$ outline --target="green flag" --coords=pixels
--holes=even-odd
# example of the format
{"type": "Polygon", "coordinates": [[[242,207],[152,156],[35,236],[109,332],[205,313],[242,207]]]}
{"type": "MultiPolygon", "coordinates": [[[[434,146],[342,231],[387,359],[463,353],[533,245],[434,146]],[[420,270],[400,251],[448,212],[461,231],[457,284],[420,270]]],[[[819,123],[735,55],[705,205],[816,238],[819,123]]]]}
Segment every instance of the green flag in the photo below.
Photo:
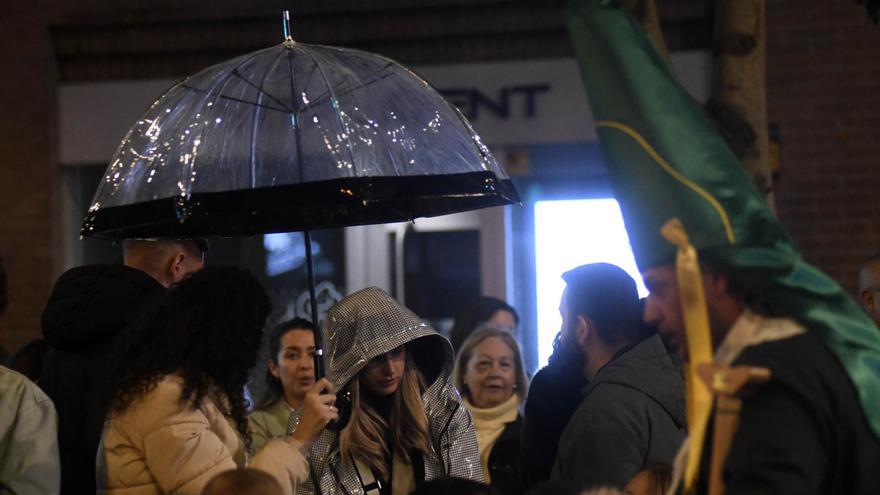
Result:
{"type": "Polygon", "coordinates": [[[817,336],[837,355],[854,383],[871,428],[880,438],[880,331],[854,300],[833,280],[805,262],[733,154],[673,76],[665,61],[657,54],[643,30],[614,0],[576,0],[567,5],[568,26],[598,129],[612,185],[619,204],[640,270],[673,261],[676,248],[662,238],[660,228],[674,216],[680,219],[700,256],[728,269],[744,288],[761,299],[774,314],[793,318],[817,336]]]}

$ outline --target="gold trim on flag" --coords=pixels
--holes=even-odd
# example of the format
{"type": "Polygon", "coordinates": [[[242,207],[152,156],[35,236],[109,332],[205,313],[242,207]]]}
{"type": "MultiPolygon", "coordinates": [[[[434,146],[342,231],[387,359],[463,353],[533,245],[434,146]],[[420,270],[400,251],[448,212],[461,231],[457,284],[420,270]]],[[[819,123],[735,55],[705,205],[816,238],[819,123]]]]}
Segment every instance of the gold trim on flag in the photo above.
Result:
{"type": "Polygon", "coordinates": [[[632,138],[659,164],[661,168],[687,187],[693,190],[707,201],[718,213],[720,217],[730,244],[736,244],[736,238],[730,221],[726,211],[717,199],[699,185],[686,177],[673,167],[652,147],[648,141],[635,130],[625,124],[616,121],[604,120],[599,120],[595,122],[597,127],[605,127],[620,130],[632,138]]]}

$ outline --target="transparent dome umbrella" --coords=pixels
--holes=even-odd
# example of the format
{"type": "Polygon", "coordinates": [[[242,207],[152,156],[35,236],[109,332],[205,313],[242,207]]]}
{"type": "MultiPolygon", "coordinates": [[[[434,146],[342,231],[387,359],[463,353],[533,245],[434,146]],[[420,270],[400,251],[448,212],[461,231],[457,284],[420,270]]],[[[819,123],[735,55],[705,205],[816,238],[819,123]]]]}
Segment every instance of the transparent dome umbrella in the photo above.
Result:
{"type": "MultiPolygon", "coordinates": [[[[111,239],[237,236],[400,221],[519,202],[512,183],[461,113],[419,76],[385,57],[349,49],[298,43],[289,38],[281,44],[224,62],[182,80],[157,99],[124,137],[102,179],[82,227],[82,235],[111,239]]],[[[312,264],[309,256],[309,286],[314,287],[312,264]]]]}
{"type": "Polygon", "coordinates": [[[101,182],[81,231],[85,235],[112,239],[201,236],[230,236],[399,221],[515,202],[519,199],[509,180],[463,116],[417,75],[384,57],[353,50],[288,42],[208,68],[173,86],[136,122],[119,146],[101,182]]]}

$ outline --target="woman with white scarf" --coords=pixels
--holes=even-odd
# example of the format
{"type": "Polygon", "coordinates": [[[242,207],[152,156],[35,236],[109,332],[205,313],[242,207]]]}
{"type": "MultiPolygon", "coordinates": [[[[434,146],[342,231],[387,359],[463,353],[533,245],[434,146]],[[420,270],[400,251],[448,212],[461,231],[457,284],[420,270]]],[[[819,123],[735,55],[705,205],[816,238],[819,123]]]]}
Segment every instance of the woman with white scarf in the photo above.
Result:
{"type": "Polygon", "coordinates": [[[527,394],[528,383],[517,341],[508,332],[489,326],[483,326],[470,335],[463,343],[456,362],[455,373],[456,384],[474,421],[484,480],[492,486],[494,494],[514,495],[520,492],[521,488],[518,465],[522,424],[521,406],[527,394]]]}

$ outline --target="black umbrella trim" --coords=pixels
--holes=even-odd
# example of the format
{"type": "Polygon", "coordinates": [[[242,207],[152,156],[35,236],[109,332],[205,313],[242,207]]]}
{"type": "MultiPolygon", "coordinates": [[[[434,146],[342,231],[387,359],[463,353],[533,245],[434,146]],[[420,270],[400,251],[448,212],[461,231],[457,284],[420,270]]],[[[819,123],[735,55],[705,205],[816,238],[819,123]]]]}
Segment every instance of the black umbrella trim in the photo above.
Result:
{"type": "Polygon", "coordinates": [[[101,208],[88,214],[82,229],[81,235],[115,240],[132,238],[229,237],[403,221],[519,202],[519,196],[509,179],[498,179],[493,172],[473,172],[458,174],[413,176],[348,178],[298,184],[213,193],[196,193],[187,198],[166,198],[123,206],[101,208]]]}

